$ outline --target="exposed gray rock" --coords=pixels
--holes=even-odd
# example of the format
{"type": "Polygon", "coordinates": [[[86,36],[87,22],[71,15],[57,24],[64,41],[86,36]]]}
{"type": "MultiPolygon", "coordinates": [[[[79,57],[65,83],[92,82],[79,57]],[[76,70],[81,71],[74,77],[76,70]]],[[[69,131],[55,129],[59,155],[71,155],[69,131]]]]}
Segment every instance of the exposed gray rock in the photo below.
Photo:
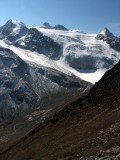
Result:
{"type": "Polygon", "coordinates": [[[19,47],[31,50],[31,51],[35,51],[41,54],[43,54],[50,57],[52,59],[58,59],[60,57],[61,53],[61,46],[56,42],[49,37],[48,37],[44,35],[36,29],[34,28],[32,28],[28,30],[27,34],[22,42],[24,43],[24,47],[22,44],[21,46],[21,41],[17,41],[14,45],[18,47],[19,47]]]}
{"type": "Polygon", "coordinates": [[[75,93],[80,93],[84,92],[85,89],[91,86],[91,84],[82,80],[79,79],[74,76],[69,76],[57,70],[43,67],[38,67],[29,65],[25,62],[9,49],[4,48],[0,48],[0,121],[3,121],[5,119],[16,117],[28,112],[29,112],[39,107],[46,108],[51,108],[55,107],[55,106],[63,103],[67,100],[68,96],[69,93],[69,97],[73,97],[77,94],[75,93]]]}
{"type": "Polygon", "coordinates": [[[18,39],[25,35],[27,33],[28,29],[22,22],[18,22],[11,20],[10,20],[6,22],[6,24],[1,27],[0,28],[0,39],[4,39],[6,43],[12,44],[13,43],[18,39]]]}
{"type": "Polygon", "coordinates": [[[120,51],[120,38],[115,36],[106,28],[105,28],[95,37],[99,40],[102,40],[107,42],[111,47],[112,48],[118,51],[120,51]]]}

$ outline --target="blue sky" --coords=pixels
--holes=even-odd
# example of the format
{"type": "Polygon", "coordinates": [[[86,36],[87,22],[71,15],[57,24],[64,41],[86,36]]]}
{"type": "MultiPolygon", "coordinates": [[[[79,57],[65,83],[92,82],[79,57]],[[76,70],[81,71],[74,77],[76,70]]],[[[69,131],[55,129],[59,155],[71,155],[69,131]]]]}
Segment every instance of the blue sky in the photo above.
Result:
{"type": "Polygon", "coordinates": [[[3,25],[7,20],[12,19],[13,19],[24,22],[26,25],[31,26],[38,26],[45,22],[48,22],[52,25],[59,24],[61,24],[70,29],[79,29],[85,32],[90,33],[96,33],[100,31],[103,27],[107,27],[116,35],[120,35],[120,0],[0,0],[0,25],[3,25]]]}

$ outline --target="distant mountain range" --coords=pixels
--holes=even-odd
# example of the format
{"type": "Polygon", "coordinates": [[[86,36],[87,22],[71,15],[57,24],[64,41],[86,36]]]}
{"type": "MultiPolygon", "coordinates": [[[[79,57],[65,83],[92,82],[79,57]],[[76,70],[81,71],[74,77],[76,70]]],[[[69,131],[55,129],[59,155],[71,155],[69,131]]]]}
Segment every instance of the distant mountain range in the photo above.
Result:
{"type": "Polygon", "coordinates": [[[4,119],[6,119],[19,116],[39,108],[45,108],[43,109],[53,108],[60,105],[65,103],[76,96],[81,95],[90,89],[94,83],[98,81],[104,74],[110,68],[117,63],[120,57],[120,38],[116,37],[106,28],[97,34],[87,34],[77,30],[70,30],[63,26],[59,25],[51,26],[46,22],[40,27],[28,27],[23,23],[12,20],[8,20],[6,24],[0,27],[0,119],[1,123],[4,119]]]}

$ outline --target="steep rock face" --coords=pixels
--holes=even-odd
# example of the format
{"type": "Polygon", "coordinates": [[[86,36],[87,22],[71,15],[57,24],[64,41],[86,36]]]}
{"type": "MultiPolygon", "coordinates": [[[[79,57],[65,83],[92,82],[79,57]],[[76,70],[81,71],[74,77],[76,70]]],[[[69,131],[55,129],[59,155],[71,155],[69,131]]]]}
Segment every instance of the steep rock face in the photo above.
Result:
{"type": "Polygon", "coordinates": [[[36,94],[32,88],[30,87],[29,86],[27,82],[28,77],[30,77],[29,66],[16,55],[10,50],[5,48],[0,48],[0,100],[0,121],[4,119],[19,115],[20,113],[25,111],[28,110],[29,107],[34,106],[35,102],[38,99],[36,94]]]}
{"type": "Polygon", "coordinates": [[[103,68],[108,69],[114,65],[115,61],[116,60],[106,57],[97,57],[97,56],[95,57],[91,55],[86,55],[76,58],[77,57],[73,57],[69,55],[66,57],[68,62],[70,66],[81,72],[94,72],[101,67],[101,64],[103,68]]]}
{"type": "Polygon", "coordinates": [[[61,48],[59,44],[51,39],[51,38],[48,37],[43,35],[43,34],[36,29],[35,28],[31,28],[27,33],[24,39],[25,40],[20,41],[22,40],[17,41],[14,45],[18,47],[19,47],[31,50],[31,51],[35,51],[41,54],[43,54],[51,58],[52,59],[56,59],[60,56],[61,48]]]}
{"type": "Polygon", "coordinates": [[[16,40],[20,38],[26,34],[28,29],[27,28],[22,22],[17,22],[13,20],[10,20],[6,22],[6,24],[1,27],[0,28],[0,39],[3,39],[7,42],[5,43],[9,43],[11,44],[15,42],[16,40]]]}
{"type": "Polygon", "coordinates": [[[74,76],[69,76],[64,74],[64,73],[54,70],[56,69],[51,69],[43,67],[38,67],[29,65],[20,58],[13,52],[9,49],[4,48],[0,48],[0,121],[11,117],[15,117],[31,111],[37,107],[45,107],[43,108],[53,107],[60,104],[62,102],[66,101],[68,94],[70,94],[70,97],[74,96],[75,92],[78,93],[83,92],[86,88],[91,86],[91,84],[79,79],[74,76]]]}
{"type": "Polygon", "coordinates": [[[112,48],[118,51],[120,51],[120,38],[115,36],[106,28],[105,28],[95,37],[100,40],[106,41],[106,44],[107,42],[110,46],[112,48]]]}
{"type": "Polygon", "coordinates": [[[67,54],[66,56],[66,60],[71,67],[82,73],[82,72],[84,73],[91,72],[95,72],[99,69],[108,69],[112,67],[116,62],[116,57],[113,55],[109,56],[108,54],[102,45],[94,45],[86,46],[85,44],[81,44],[79,41],[80,44],[72,44],[66,47],[65,50],[67,54]],[[79,54],[80,53],[82,54],[79,54]]]}

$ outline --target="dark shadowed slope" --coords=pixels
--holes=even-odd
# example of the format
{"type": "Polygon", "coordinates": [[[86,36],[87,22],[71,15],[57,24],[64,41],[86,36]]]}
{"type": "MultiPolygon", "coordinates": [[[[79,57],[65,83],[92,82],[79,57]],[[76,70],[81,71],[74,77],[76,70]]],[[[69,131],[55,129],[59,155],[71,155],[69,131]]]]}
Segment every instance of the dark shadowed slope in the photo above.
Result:
{"type": "Polygon", "coordinates": [[[39,126],[33,131],[18,143],[10,148],[5,152],[1,154],[0,159],[3,160],[55,160],[59,159],[66,160],[71,160],[75,159],[77,160],[81,159],[85,160],[86,159],[90,160],[95,158],[100,160],[100,158],[107,159],[111,158],[115,160],[120,159],[120,61],[114,68],[108,71],[98,83],[96,83],[87,96],[81,98],[69,105],[64,108],[58,113],[55,114],[44,127],[39,126]]]}

